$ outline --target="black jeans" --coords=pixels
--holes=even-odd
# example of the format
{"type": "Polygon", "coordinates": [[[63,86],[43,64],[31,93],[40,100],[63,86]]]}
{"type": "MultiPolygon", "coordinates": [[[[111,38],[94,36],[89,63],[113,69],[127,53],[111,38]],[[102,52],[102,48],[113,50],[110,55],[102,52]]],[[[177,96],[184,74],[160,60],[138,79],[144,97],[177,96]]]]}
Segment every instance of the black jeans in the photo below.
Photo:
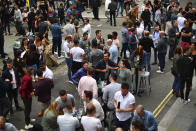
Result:
{"type": "Polygon", "coordinates": [[[190,87],[192,86],[192,78],[181,78],[181,84],[180,91],[182,100],[183,99],[188,100],[189,95],[190,91],[190,87]],[[184,99],[184,94],[185,82],[186,84],[186,92],[185,97],[184,99]]]}
{"type": "Polygon", "coordinates": [[[0,54],[4,54],[4,36],[0,36],[0,54]]]}
{"type": "Polygon", "coordinates": [[[61,56],[61,50],[62,38],[60,37],[56,37],[58,38],[53,37],[52,42],[53,40],[52,50],[52,54],[54,54],[54,53],[57,49],[58,47],[58,56],[61,56]]]}
{"type": "Polygon", "coordinates": [[[126,53],[127,48],[128,50],[128,43],[122,43],[122,47],[120,55],[122,58],[122,53],[124,53],[124,58],[127,58],[126,53]]]}
{"type": "Polygon", "coordinates": [[[110,24],[112,27],[112,16],[114,21],[114,26],[116,26],[116,14],[115,13],[117,12],[113,11],[115,12],[110,12],[110,24]]]}
{"type": "Polygon", "coordinates": [[[9,112],[11,107],[10,102],[8,99],[9,98],[4,97],[6,98],[0,98],[0,116],[2,116],[6,117],[9,112]]]}
{"type": "Polygon", "coordinates": [[[29,24],[28,26],[29,28],[29,32],[33,31],[32,32],[34,35],[35,31],[35,26],[34,28],[33,24],[29,24]]]}
{"type": "Polygon", "coordinates": [[[9,102],[10,100],[11,108],[11,112],[13,112],[12,105],[13,98],[14,99],[16,110],[19,106],[18,101],[18,88],[14,89],[11,89],[7,91],[9,102]]]}
{"type": "Polygon", "coordinates": [[[166,53],[158,53],[158,57],[160,66],[160,69],[162,72],[165,66],[165,59],[166,53]]]}
{"type": "Polygon", "coordinates": [[[144,21],[144,29],[145,31],[147,26],[148,26],[148,30],[150,33],[151,29],[151,22],[149,21],[144,21]]]}
{"type": "Polygon", "coordinates": [[[117,117],[116,116],[116,121],[115,122],[117,129],[119,127],[123,129],[123,131],[128,131],[130,127],[131,122],[131,118],[127,119],[129,120],[123,121],[119,121],[117,117]]]}
{"type": "Polygon", "coordinates": [[[154,63],[157,63],[157,48],[153,48],[154,52],[154,63]]]}
{"type": "Polygon", "coordinates": [[[23,100],[24,105],[25,109],[24,108],[25,121],[26,125],[29,125],[30,123],[30,117],[32,102],[32,98],[22,98],[23,100]]]}
{"type": "Polygon", "coordinates": [[[95,19],[99,19],[99,14],[98,14],[99,12],[99,8],[97,7],[93,7],[93,14],[95,19]]]}
{"type": "Polygon", "coordinates": [[[79,69],[82,67],[82,62],[78,62],[74,61],[73,60],[71,69],[72,71],[72,75],[74,75],[77,71],[79,69]]]}
{"type": "Polygon", "coordinates": [[[21,30],[22,22],[18,21],[16,21],[15,26],[18,34],[21,34],[21,30]]]}
{"type": "Polygon", "coordinates": [[[9,21],[5,21],[4,24],[4,29],[6,33],[6,26],[8,30],[9,35],[10,33],[10,22],[9,21]]]}

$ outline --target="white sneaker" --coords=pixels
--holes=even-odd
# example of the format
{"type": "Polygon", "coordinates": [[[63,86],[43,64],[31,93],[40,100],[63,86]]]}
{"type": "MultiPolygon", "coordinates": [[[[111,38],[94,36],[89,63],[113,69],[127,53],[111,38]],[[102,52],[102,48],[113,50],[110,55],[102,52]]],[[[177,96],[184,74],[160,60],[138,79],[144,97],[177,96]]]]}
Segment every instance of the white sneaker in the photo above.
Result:
{"type": "Polygon", "coordinates": [[[53,53],[57,55],[58,53],[59,52],[55,52],[53,53]]]}
{"type": "Polygon", "coordinates": [[[61,55],[62,56],[58,56],[58,59],[63,58],[65,57],[61,55]]]}
{"type": "Polygon", "coordinates": [[[163,71],[159,70],[155,71],[158,73],[165,73],[163,71]]]}
{"type": "Polygon", "coordinates": [[[32,124],[28,124],[30,125],[25,125],[25,129],[27,129],[27,130],[34,127],[33,126],[32,124]]]}
{"type": "Polygon", "coordinates": [[[192,101],[189,99],[185,101],[184,104],[187,104],[192,101]]]}
{"type": "Polygon", "coordinates": [[[37,120],[32,118],[30,120],[31,122],[35,122],[37,120]]]}
{"type": "Polygon", "coordinates": [[[69,80],[68,82],[72,84],[75,84],[73,82],[69,80]]]}

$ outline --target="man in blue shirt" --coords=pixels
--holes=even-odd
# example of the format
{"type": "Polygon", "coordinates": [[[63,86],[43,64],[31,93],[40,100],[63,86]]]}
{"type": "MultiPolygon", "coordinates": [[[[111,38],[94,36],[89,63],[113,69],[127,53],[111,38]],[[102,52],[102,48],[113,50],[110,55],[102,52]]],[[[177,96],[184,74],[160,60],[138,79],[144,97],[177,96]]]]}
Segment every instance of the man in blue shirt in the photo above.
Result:
{"type": "Polygon", "coordinates": [[[116,64],[118,63],[118,49],[116,45],[115,45],[111,39],[109,39],[108,38],[107,43],[109,47],[110,59],[110,60],[116,64]]]}
{"type": "Polygon", "coordinates": [[[51,27],[52,31],[52,38],[53,36],[52,40],[53,42],[52,51],[53,55],[54,53],[57,49],[58,47],[58,58],[62,58],[61,51],[62,37],[61,33],[62,35],[61,28],[59,22],[59,18],[55,18],[54,21],[54,25],[53,23],[51,27]]]}
{"type": "Polygon", "coordinates": [[[154,45],[154,49],[153,47],[154,51],[154,63],[152,63],[152,65],[156,65],[157,63],[157,48],[158,42],[160,39],[159,32],[160,28],[159,25],[156,25],[155,28],[155,30],[152,36],[153,43],[154,45]]]}
{"type": "Polygon", "coordinates": [[[122,58],[122,53],[124,53],[124,58],[126,59],[127,58],[126,55],[126,51],[128,48],[129,32],[128,34],[127,23],[125,22],[123,22],[121,30],[122,34],[122,47],[120,55],[122,58]]]}
{"type": "Polygon", "coordinates": [[[64,115],[59,115],[57,119],[57,122],[59,126],[60,130],[61,131],[74,131],[78,128],[80,127],[79,120],[75,117],[73,117],[72,112],[73,108],[72,110],[72,105],[66,105],[64,111],[64,115]]]}
{"type": "Polygon", "coordinates": [[[135,112],[134,111],[134,116],[132,120],[132,123],[136,121],[140,121],[144,124],[145,128],[149,131],[158,131],[158,126],[157,121],[153,115],[150,111],[144,110],[144,109],[143,105],[138,105],[135,112]]]}
{"type": "Polygon", "coordinates": [[[133,58],[132,53],[136,50],[138,43],[139,45],[139,39],[138,41],[136,34],[137,36],[137,32],[136,28],[132,28],[131,30],[132,34],[129,35],[129,38],[128,45],[131,57],[131,62],[135,61],[134,60],[134,56],[133,58]]]}
{"type": "Polygon", "coordinates": [[[83,67],[81,68],[74,74],[73,75],[71,79],[74,84],[78,85],[78,83],[81,77],[86,76],[87,75],[88,63],[89,62],[85,61],[83,63],[83,67]]]}

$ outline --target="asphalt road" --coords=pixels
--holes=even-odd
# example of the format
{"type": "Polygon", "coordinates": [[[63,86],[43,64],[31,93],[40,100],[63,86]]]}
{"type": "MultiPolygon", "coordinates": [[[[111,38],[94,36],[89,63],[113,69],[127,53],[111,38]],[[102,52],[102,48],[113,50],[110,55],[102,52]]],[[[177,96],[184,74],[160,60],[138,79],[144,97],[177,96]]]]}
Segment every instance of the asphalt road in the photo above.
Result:
{"type": "MultiPolygon", "coordinates": [[[[152,68],[151,75],[151,83],[152,91],[150,95],[151,96],[149,96],[145,94],[141,97],[136,96],[136,104],[143,104],[146,109],[152,111],[157,107],[164,97],[168,94],[171,89],[173,81],[173,77],[170,72],[171,61],[168,60],[168,57],[166,57],[166,65],[165,69],[164,74],[157,74],[155,70],[159,70],[157,65],[150,67],[152,68]]],[[[77,104],[78,107],[81,102],[79,98],[75,87],[67,82],[66,81],[68,80],[66,75],[67,69],[66,64],[64,61],[60,66],[54,69],[53,71],[55,75],[54,83],[55,85],[54,89],[52,91],[52,99],[54,100],[58,95],[59,90],[64,89],[68,90],[67,91],[75,96],[77,104]]],[[[111,27],[108,22],[107,24],[105,19],[103,19],[99,21],[95,21],[90,19],[90,22],[92,26],[92,38],[96,37],[95,36],[95,31],[98,29],[102,30],[102,35],[106,41],[107,37],[107,33],[108,34],[114,31],[117,31],[119,35],[119,40],[121,40],[121,37],[120,26],[123,21],[123,18],[117,18],[117,27],[111,27]]],[[[14,112],[14,115],[10,121],[11,122],[19,129],[24,128],[25,123],[24,122],[24,112],[14,112]]],[[[5,36],[5,50],[13,59],[13,54],[12,45],[15,40],[20,37],[17,37],[13,35],[14,36],[5,36]]],[[[38,123],[41,121],[41,118],[38,118],[37,114],[39,113],[40,109],[40,105],[37,101],[37,97],[33,97],[33,104],[32,108],[31,117],[36,119],[38,123]]],[[[173,97],[161,113],[157,120],[160,121],[161,119],[173,103],[176,98],[174,97],[173,97]]],[[[11,26],[11,32],[15,34],[15,27],[11,26]]],[[[19,96],[19,103],[23,108],[23,104],[19,96]]],[[[153,59],[153,54],[152,52],[151,59],[152,61],[153,59]]],[[[0,65],[2,65],[2,61],[1,63],[0,65]]],[[[181,1],[184,2],[186,1],[181,1]]]]}

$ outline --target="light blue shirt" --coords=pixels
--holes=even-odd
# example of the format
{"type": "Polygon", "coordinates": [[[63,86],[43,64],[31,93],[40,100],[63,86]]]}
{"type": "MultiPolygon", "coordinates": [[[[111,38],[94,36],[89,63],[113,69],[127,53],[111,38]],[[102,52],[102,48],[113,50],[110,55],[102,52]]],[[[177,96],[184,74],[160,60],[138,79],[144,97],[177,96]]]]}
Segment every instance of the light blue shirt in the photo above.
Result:
{"type": "Polygon", "coordinates": [[[157,32],[155,31],[152,36],[153,44],[154,44],[154,48],[157,48],[158,42],[160,40],[159,31],[157,32]],[[156,40],[157,38],[157,42],[156,40]]]}
{"type": "Polygon", "coordinates": [[[57,119],[57,122],[59,126],[60,130],[61,131],[75,131],[75,129],[80,127],[79,120],[75,117],[72,116],[72,114],[65,113],[64,115],[59,115],[57,119]]]}
{"type": "Polygon", "coordinates": [[[158,131],[158,127],[157,129],[158,125],[157,122],[153,114],[149,111],[146,111],[145,109],[144,114],[144,120],[138,115],[136,111],[134,112],[134,116],[132,120],[132,122],[136,121],[137,120],[142,122],[147,130],[150,131],[158,131]]]}
{"type": "Polygon", "coordinates": [[[110,56],[110,60],[116,64],[117,64],[118,58],[118,49],[116,45],[114,44],[113,43],[109,49],[110,56]]]}
{"type": "Polygon", "coordinates": [[[122,29],[121,27],[122,39],[122,44],[127,43],[128,42],[127,35],[129,35],[128,29],[124,27],[122,29]]]}

